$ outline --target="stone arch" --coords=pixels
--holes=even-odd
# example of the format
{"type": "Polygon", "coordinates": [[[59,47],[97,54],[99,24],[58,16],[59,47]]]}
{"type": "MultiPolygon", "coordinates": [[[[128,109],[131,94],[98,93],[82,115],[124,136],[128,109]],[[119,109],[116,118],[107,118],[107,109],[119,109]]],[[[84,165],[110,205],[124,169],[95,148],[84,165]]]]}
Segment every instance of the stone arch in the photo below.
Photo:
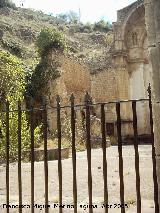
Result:
{"type": "MultiPolygon", "coordinates": [[[[145,25],[145,9],[143,3],[136,3],[139,4],[129,9],[127,17],[123,21],[121,29],[122,29],[122,36],[124,44],[124,47],[127,53],[127,61],[129,76],[129,97],[130,99],[134,99],[147,98],[147,87],[149,82],[151,78],[151,73],[152,69],[150,65],[146,45],[147,39],[147,35],[145,25]]],[[[149,127],[147,122],[148,120],[148,106],[144,103],[139,103],[137,110],[137,114],[139,118],[141,118],[139,121],[138,127],[140,135],[141,134],[145,134],[149,131],[149,127]]]]}
{"type": "Polygon", "coordinates": [[[136,12],[138,12],[140,14],[139,10],[142,10],[140,9],[145,10],[144,5],[145,4],[141,3],[137,5],[137,6],[130,10],[129,14],[126,18],[123,23],[122,31],[122,35],[123,39],[125,36],[127,27],[130,21],[136,12]]]}
{"type": "MultiPolygon", "coordinates": [[[[125,77],[123,77],[124,81],[123,87],[117,80],[119,91],[119,97],[122,97],[123,93],[127,89],[127,99],[139,99],[148,97],[147,91],[148,83],[152,81],[152,68],[149,57],[147,45],[147,35],[145,21],[145,8],[142,0],[138,0],[138,1],[118,11],[118,18],[116,23],[114,23],[114,31],[115,37],[114,35],[115,42],[113,60],[114,58],[115,68],[119,79],[123,72],[125,77]]],[[[148,107],[145,103],[139,103],[137,107],[137,114],[140,119],[138,125],[139,134],[146,134],[149,132],[148,107]]],[[[132,112],[127,110],[126,117],[132,119],[132,112]]]]}

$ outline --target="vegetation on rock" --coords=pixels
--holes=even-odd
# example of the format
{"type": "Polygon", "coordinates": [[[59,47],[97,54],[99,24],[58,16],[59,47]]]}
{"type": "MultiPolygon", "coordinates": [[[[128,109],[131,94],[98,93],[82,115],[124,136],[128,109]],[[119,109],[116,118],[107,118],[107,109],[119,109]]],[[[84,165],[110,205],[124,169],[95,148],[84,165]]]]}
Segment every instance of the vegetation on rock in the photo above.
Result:
{"type": "Polygon", "coordinates": [[[36,41],[36,45],[38,49],[38,53],[39,53],[41,57],[45,56],[50,49],[52,48],[59,49],[63,51],[66,49],[66,44],[64,36],[61,32],[54,28],[45,28],[43,29],[42,29],[38,36],[36,41]]]}
{"type": "MultiPolygon", "coordinates": [[[[80,15],[70,12],[62,14],[56,16],[44,14],[42,11],[36,11],[32,9],[18,8],[14,10],[10,8],[0,8],[0,49],[6,50],[22,59],[24,64],[28,67],[34,70],[35,66],[37,65],[37,61],[39,61],[39,55],[35,48],[35,44],[37,36],[39,35],[42,29],[54,29],[58,30],[65,35],[65,38],[67,45],[68,54],[81,61],[83,60],[83,62],[90,66],[91,64],[91,70],[96,66],[101,66],[101,63],[97,63],[97,58],[103,58],[103,56],[108,54],[110,43],[106,42],[102,42],[100,35],[104,36],[108,34],[113,34],[111,30],[111,26],[109,24],[109,33],[108,28],[107,22],[103,23],[100,22],[95,28],[95,24],[88,23],[84,24],[79,22],[80,20],[80,15]],[[78,56],[84,55],[83,59],[78,56]],[[97,37],[97,39],[92,39],[93,37],[97,37]],[[73,20],[77,20],[78,18],[78,22],[73,20]]],[[[106,63],[106,59],[104,59],[104,64],[106,63]]]]}
{"type": "Polygon", "coordinates": [[[59,72],[56,68],[50,67],[48,65],[47,61],[43,59],[37,65],[34,71],[28,73],[27,78],[26,92],[26,96],[27,96],[31,97],[40,102],[44,101],[43,100],[44,94],[45,96],[48,92],[48,81],[52,79],[54,80],[59,77],[60,77],[60,73],[59,72]]]}
{"type": "Polygon", "coordinates": [[[51,28],[45,28],[43,29],[42,29],[37,38],[36,43],[39,55],[41,56],[40,62],[36,65],[35,70],[31,72],[28,72],[27,80],[26,95],[31,97],[41,102],[42,102],[43,96],[47,95],[48,89],[48,84],[49,80],[54,80],[60,77],[60,73],[58,69],[57,68],[56,64],[52,63],[49,62],[47,57],[51,49],[62,51],[62,52],[65,51],[67,47],[64,36],[63,34],[54,28],[50,29],[51,28]]]}
{"type": "Polygon", "coordinates": [[[99,21],[94,24],[94,30],[99,31],[108,32],[111,27],[112,26],[108,23],[110,22],[107,22],[102,19],[102,20],[99,21]]]}

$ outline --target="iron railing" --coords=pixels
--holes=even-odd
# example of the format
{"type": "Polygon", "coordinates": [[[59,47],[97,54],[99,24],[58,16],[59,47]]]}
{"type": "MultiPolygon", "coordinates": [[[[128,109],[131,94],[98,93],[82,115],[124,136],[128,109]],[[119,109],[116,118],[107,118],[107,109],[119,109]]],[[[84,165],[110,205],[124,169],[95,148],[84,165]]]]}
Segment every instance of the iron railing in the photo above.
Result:
{"type": "MultiPolygon", "coordinates": [[[[61,106],[60,102],[60,98],[61,97],[57,96],[57,106],[52,108],[56,109],[57,113],[57,127],[58,149],[58,165],[59,187],[59,205],[63,205],[62,194],[63,191],[62,186],[62,167],[61,144],[62,140],[61,125],[61,110],[65,108],[69,108],[70,112],[72,143],[72,151],[73,179],[73,193],[74,213],[77,213],[78,209],[77,200],[77,179],[76,148],[76,139],[75,128],[76,124],[75,113],[75,109],[78,107],[84,107],[85,111],[86,143],[87,154],[88,170],[88,198],[89,206],[92,206],[93,193],[92,192],[92,168],[91,135],[91,128],[90,117],[91,113],[90,108],[92,106],[100,106],[101,111],[101,127],[102,139],[103,161],[103,168],[104,190],[104,204],[108,204],[108,189],[107,174],[106,141],[106,129],[105,106],[111,104],[115,104],[116,108],[117,122],[117,139],[118,143],[119,163],[120,192],[120,201],[123,206],[125,203],[125,199],[123,169],[122,129],[121,108],[121,103],[132,103],[133,122],[134,138],[135,161],[136,183],[137,207],[137,213],[141,213],[141,201],[140,178],[139,155],[138,147],[139,143],[138,137],[137,116],[137,103],[143,101],[147,102],[150,110],[150,121],[152,152],[153,171],[154,193],[155,213],[159,213],[158,196],[158,186],[156,168],[156,158],[154,140],[152,108],[151,94],[151,90],[149,86],[149,99],[128,100],[124,100],[101,103],[91,104],[89,101],[89,96],[87,92],[85,99],[85,104],[80,105],[76,105],[74,100],[74,96],[72,93],[70,100],[71,104],[66,106],[61,106]]],[[[45,105],[41,108],[31,108],[26,110],[22,110],[21,103],[18,103],[18,109],[10,111],[9,102],[6,102],[6,109],[1,111],[1,113],[6,113],[6,204],[9,205],[10,201],[10,193],[9,195],[10,183],[9,179],[10,171],[10,158],[9,154],[10,144],[10,139],[9,118],[10,112],[18,112],[18,177],[19,199],[19,205],[22,205],[23,201],[22,182],[22,170],[21,159],[22,155],[21,144],[22,139],[21,136],[21,122],[22,112],[25,111],[29,112],[30,116],[31,153],[31,212],[34,213],[34,195],[35,191],[34,184],[35,171],[34,164],[35,160],[34,151],[34,127],[33,112],[39,110],[43,115],[43,128],[44,150],[44,166],[45,188],[45,205],[47,206],[49,202],[48,195],[49,188],[48,181],[48,169],[47,146],[47,135],[48,131],[47,122],[47,111],[49,107],[45,105]]],[[[126,209],[121,207],[121,213],[125,213],[126,209]]],[[[89,213],[93,213],[93,208],[89,208],[89,213]]],[[[49,212],[49,208],[45,208],[45,213],[49,212]]],[[[104,208],[104,212],[108,213],[108,208],[104,208]]],[[[59,207],[59,212],[62,213],[63,209],[59,207]]],[[[19,213],[22,213],[22,208],[19,208],[19,213]]],[[[9,213],[9,208],[6,209],[7,213],[9,213]]]]}

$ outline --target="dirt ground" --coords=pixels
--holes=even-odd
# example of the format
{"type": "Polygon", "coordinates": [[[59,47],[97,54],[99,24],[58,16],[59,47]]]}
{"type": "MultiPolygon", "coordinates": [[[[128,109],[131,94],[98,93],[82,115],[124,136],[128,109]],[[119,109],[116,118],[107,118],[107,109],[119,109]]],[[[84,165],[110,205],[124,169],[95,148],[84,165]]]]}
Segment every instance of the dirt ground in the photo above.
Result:
{"type": "MultiPolygon", "coordinates": [[[[141,188],[142,206],[142,213],[154,213],[153,190],[152,163],[151,152],[151,145],[139,145],[140,161],[141,188]]],[[[123,146],[124,173],[125,197],[125,203],[129,207],[125,209],[127,213],[136,213],[136,185],[134,159],[134,150],[133,146],[123,146]]],[[[120,202],[119,191],[118,146],[112,146],[107,148],[108,178],[109,205],[113,205],[109,208],[109,212],[120,213],[120,208],[117,207],[120,202]]],[[[93,201],[97,208],[92,212],[101,213],[105,211],[102,207],[103,201],[103,181],[102,158],[102,149],[92,149],[92,167],[93,189],[93,201]]],[[[87,208],[81,208],[88,204],[88,194],[87,161],[87,156],[86,151],[77,153],[77,177],[78,199],[78,212],[89,212],[87,208]]],[[[58,207],[54,209],[54,205],[58,202],[58,161],[48,161],[49,171],[49,194],[50,212],[58,212],[58,207]]],[[[62,160],[63,180],[63,204],[68,205],[73,203],[72,174],[72,158],[62,160]]],[[[35,162],[35,204],[44,205],[44,162],[35,162]]],[[[22,180],[23,200],[23,204],[30,204],[30,193],[31,189],[30,178],[30,163],[22,163],[22,180]]],[[[18,180],[17,163],[10,164],[10,204],[18,204],[18,180]]],[[[5,198],[6,189],[5,188],[5,165],[0,165],[0,175],[1,179],[0,184],[0,212],[6,212],[6,209],[2,205],[6,203],[5,198]]],[[[35,208],[35,213],[44,212],[44,208],[35,208]]],[[[69,209],[65,206],[63,212],[73,212],[73,210],[69,209]]],[[[24,208],[22,212],[31,212],[31,209],[24,208]]],[[[18,209],[11,209],[11,212],[18,212],[18,209]]]]}

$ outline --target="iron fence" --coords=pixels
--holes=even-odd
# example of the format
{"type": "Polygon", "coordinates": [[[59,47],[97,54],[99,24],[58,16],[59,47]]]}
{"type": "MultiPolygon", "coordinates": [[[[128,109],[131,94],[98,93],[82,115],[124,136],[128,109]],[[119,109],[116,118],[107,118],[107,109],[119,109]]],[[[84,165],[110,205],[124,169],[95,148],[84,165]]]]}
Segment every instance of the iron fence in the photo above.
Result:
{"type": "MultiPolygon", "coordinates": [[[[71,130],[72,138],[71,140],[72,144],[73,186],[73,195],[74,213],[78,213],[77,198],[77,173],[76,140],[75,127],[76,123],[75,118],[75,108],[80,106],[85,107],[86,143],[87,154],[88,170],[88,198],[89,206],[92,206],[92,200],[93,196],[92,189],[92,167],[91,136],[91,125],[90,118],[91,114],[90,107],[93,106],[100,106],[101,120],[102,145],[103,157],[103,167],[104,193],[104,204],[108,204],[108,187],[107,176],[108,172],[107,169],[106,146],[106,121],[105,106],[111,104],[115,104],[116,108],[117,122],[117,136],[118,142],[119,164],[120,193],[120,202],[123,206],[125,203],[123,164],[122,134],[121,107],[122,103],[132,103],[133,122],[134,138],[135,161],[136,183],[137,207],[137,213],[141,213],[141,200],[140,179],[139,156],[138,146],[139,144],[138,136],[137,119],[137,103],[143,101],[147,102],[150,110],[150,118],[152,153],[153,171],[154,193],[155,213],[159,213],[158,196],[158,186],[156,168],[156,158],[154,142],[153,119],[152,114],[151,90],[149,87],[149,99],[129,100],[125,100],[102,103],[91,104],[89,101],[89,96],[90,95],[86,94],[85,98],[85,104],[79,105],[75,105],[74,96],[73,94],[70,99],[71,104],[66,106],[61,106],[60,102],[60,98],[61,97],[57,96],[57,104],[54,108],[57,112],[57,127],[58,149],[58,162],[59,196],[59,205],[63,205],[62,194],[63,190],[62,185],[62,167],[61,144],[62,140],[61,125],[61,110],[65,108],[69,108],[70,112],[71,130]]],[[[49,190],[48,179],[48,169],[47,146],[47,136],[48,132],[47,121],[47,108],[45,104],[41,109],[32,108],[27,110],[30,115],[30,125],[31,147],[31,212],[34,213],[34,196],[35,190],[34,186],[35,170],[34,165],[35,161],[34,144],[34,135],[33,114],[35,110],[39,110],[43,115],[43,129],[44,151],[44,166],[45,188],[45,205],[47,206],[49,203],[48,194],[49,190]]],[[[2,112],[6,114],[6,204],[9,205],[10,203],[10,192],[9,194],[10,183],[9,179],[10,175],[10,155],[9,157],[10,141],[9,116],[10,112],[9,103],[8,101],[6,104],[6,109],[2,112]]],[[[22,109],[20,101],[18,104],[18,109],[13,111],[18,113],[18,179],[19,201],[19,205],[21,206],[23,202],[22,181],[22,163],[21,165],[22,157],[22,152],[21,143],[22,139],[21,134],[21,123],[22,109]]],[[[121,213],[125,213],[126,209],[121,207],[121,213]]],[[[89,213],[93,213],[93,208],[89,208],[89,213]]],[[[45,208],[45,213],[49,212],[49,208],[45,208]]],[[[104,208],[104,212],[108,213],[108,208],[104,208]]],[[[62,213],[63,208],[59,208],[59,212],[62,213]]],[[[22,213],[22,208],[19,208],[19,213],[22,213]]],[[[9,213],[9,208],[6,209],[7,213],[9,213]]]]}

